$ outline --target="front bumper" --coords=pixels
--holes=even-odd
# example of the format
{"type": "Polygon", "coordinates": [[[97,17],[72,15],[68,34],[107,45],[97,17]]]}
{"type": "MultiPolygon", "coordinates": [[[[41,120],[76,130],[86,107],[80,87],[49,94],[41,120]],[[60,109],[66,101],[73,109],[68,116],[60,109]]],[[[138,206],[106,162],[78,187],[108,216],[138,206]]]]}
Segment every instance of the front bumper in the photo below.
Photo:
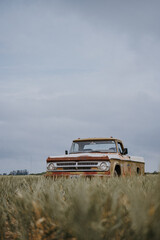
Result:
{"type": "Polygon", "coordinates": [[[75,177],[73,176],[82,177],[80,176],[85,177],[103,177],[107,176],[107,177],[111,176],[110,173],[110,171],[106,171],[102,172],[103,171],[86,172],[60,172],[48,171],[45,176],[48,177],[75,177]]]}

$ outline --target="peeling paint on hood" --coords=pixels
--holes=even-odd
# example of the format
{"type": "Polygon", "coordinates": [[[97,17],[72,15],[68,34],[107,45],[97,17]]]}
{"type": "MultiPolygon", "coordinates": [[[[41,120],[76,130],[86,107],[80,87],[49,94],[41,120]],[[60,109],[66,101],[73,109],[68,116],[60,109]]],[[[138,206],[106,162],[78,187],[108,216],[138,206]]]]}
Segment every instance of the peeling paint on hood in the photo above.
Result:
{"type": "MultiPolygon", "coordinates": [[[[92,158],[105,158],[105,157],[109,159],[122,159],[122,156],[120,154],[116,153],[80,153],[76,154],[72,154],[56,156],[50,156],[49,159],[63,159],[67,160],[68,159],[73,159],[82,157],[85,158],[83,157],[89,158],[87,157],[92,158]]],[[[126,155],[125,160],[129,160],[137,162],[144,162],[144,158],[143,157],[131,156],[126,155]]]]}

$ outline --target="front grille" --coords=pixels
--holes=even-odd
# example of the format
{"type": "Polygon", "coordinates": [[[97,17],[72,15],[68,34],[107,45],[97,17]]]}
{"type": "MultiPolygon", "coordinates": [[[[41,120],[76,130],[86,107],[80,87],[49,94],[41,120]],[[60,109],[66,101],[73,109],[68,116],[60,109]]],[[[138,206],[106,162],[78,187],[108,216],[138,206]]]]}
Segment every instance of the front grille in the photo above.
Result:
{"type": "Polygon", "coordinates": [[[89,165],[93,166],[98,165],[98,162],[78,162],[78,165],[89,165]]]}
{"type": "Polygon", "coordinates": [[[64,170],[76,170],[76,167],[66,167],[64,168],[62,169],[64,170]]]}
{"type": "Polygon", "coordinates": [[[64,162],[62,163],[57,163],[57,166],[66,166],[71,165],[72,166],[77,164],[73,162],[64,162]]]}
{"type": "Polygon", "coordinates": [[[100,162],[94,161],[81,161],[77,162],[58,162],[54,163],[54,164],[56,168],[57,169],[53,171],[97,171],[99,170],[98,166],[99,167],[100,162]]]}

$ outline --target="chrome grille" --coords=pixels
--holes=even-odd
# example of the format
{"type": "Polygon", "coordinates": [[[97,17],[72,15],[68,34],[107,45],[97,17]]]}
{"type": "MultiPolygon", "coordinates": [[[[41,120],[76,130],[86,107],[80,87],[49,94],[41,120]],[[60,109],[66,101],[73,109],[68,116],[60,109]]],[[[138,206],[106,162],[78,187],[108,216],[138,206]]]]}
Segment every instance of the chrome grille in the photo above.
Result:
{"type": "Polygon", "coordinates": [[[70,161],[72,162],[54,162],[54,164],[56,168],[54,171],[97,171],[100,169],[98,168],[101,162],[93,161],[84,161],[74,162],[70,161]]]}
{"type": "Polygon", "coordinates": [[[57,166],[66,166],[71,165],[72,166],[77,164],[73,162],[64,162],[62,163],[57,163],[57,166]]]}
{"type": "Polygon", "coordinates": [[[78,162],[78,165],[89,165],[93,166],[98,165],[98,162],[78,162]]]}

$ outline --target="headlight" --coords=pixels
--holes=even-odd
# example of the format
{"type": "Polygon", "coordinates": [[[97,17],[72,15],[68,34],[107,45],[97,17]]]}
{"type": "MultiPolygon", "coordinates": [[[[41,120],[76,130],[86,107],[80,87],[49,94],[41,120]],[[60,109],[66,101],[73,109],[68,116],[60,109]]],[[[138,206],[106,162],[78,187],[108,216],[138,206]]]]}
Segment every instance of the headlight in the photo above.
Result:
{"type": "Polygon", "coordinates": [[[47,167],[47,170],[55,170],[56,168],[56,167],[54,163],[49,163],[47,167]]]}
{"type": "Polygon", "coordinates": [[[108,171],[110,167],[110,162],[102,162],[99,167],[101,171],[108,171]]]}

